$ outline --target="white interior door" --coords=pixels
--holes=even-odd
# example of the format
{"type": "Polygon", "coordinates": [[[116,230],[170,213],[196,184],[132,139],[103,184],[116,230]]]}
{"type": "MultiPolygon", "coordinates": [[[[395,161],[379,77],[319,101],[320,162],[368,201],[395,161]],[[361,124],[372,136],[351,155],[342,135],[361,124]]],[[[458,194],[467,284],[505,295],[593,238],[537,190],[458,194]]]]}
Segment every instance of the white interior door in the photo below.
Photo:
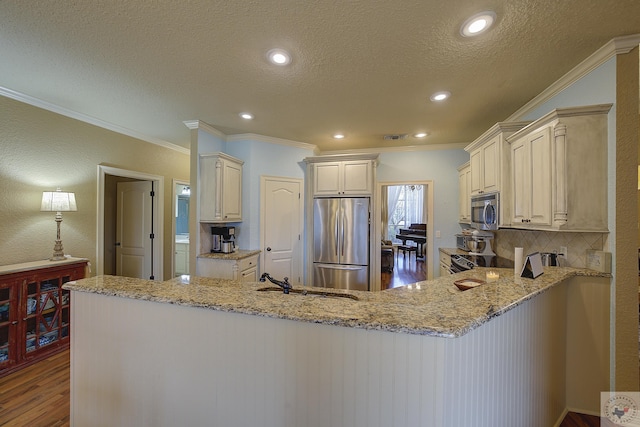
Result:
{"type": "Polygon", "coordinates": [[[262,207],[261,211],[262,257],[262,270],[281,281],[283,277],[288,277],[291,284],[296,285],[302,284],[302,256],[303,252],[302,235],[302,181],[291,178],[262,177],[261,193],[262,207]]]}
{"type": "Polygon", "coordinates": [[[151,238],[152,230],[152,183],[148,181],[137,181],[135,182],[117,182],[117,189],[116,247],[116,274],[120,276],[148,279],[153,277],[152,266],[152,248],[153,242],[151,238]]]}

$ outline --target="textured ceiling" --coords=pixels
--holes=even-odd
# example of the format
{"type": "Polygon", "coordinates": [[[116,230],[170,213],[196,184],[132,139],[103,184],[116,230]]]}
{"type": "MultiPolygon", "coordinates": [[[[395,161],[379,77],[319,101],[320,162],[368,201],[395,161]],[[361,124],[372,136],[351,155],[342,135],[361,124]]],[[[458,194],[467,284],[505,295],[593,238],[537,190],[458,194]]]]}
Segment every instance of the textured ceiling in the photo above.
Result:
{"type": "Polygon", "coordinates": [[[321,151],[470,142],[499,120],[503,120],[614,37],[640,33],[640,0],[455,0],[379,0],[285,0],[81,1],[1,0],[0,5],[0,82],[1,86],[142,134],[188,148],[190,133],[182,121],[200,119],[226,134],[253,133],[318,145],[321,151]],[[464,38],[458,33],[462,21],[483,9],[497,12],[497,21],[489,32],[475,38],[464,38]],[[276,46],[290,51],[293,63],[282,69],[266,62],[266,52],[276,46]],[[383,141],[383,134],[410,134],[426,130],[428,138],[383,141]],[[453,93],[446,103],[431,103],[429,96],[440,89],[453,93]],[[244,110],[255,114],[254,121],[244,121],[237,115],[244,110]],[[348,137],[338,142],[331,135],[340,130],[348,137]]]}

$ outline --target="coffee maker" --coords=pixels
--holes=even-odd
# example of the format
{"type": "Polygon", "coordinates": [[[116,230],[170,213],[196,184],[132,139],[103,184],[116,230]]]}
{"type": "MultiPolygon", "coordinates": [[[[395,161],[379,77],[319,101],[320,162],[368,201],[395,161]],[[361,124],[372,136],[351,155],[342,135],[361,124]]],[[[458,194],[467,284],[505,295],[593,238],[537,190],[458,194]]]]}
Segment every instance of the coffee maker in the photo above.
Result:
{"type": "Polygon", "coordinates": [[[212,245],[211,252],[216,253],[231,253],[235,251],[235,227],[231,226],[211,226],[212,241],[212,245]]]}

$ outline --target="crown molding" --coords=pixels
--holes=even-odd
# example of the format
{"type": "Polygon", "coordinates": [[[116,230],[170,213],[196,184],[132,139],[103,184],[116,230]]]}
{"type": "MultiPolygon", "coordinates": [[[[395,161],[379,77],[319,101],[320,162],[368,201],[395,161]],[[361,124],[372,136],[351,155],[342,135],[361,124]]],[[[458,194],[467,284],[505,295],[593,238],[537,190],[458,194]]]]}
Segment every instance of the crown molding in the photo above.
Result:
{"type": "Polygon", "coordinates": [[[220,138],[226,141],[227,135],[217,129],[211,125],[203,121],[199,120],[188,120],[183,122],[185,126],[192,130],[199,129],[197,130],[202,130],[212,135],[220,138]]]}
{"type": "Polygon", "coordinates": [[[313,144],[267,136],[258,134],[250,133],[243,134],[238,134],[230,135],[226,137],[227,142],[235,142],[248,140],[253,141],[282,145],[315,151],[317,150],[317,146],[313,144]]]}
{"type": "Polygon", "coordinates": [[[190,151],[188,148],[182,147],[167,141],[145,135],[127,128],[104,121],[66,108],[20,92],[0,86],[0,95],[55,113],[124,135],[189,155],[190,151]]]}
{"type": "Polygon", "coordinates": [[[389,152],[409,152],[426,151],[447,150],[464,149],[469,143],[463,143],[430,144],[429,145],[411,146],[385,147],[375,147],[359,149],[325,151],[320,151],[319,155],[352,154],[361,154],[374,152],[378,153],[389,152]]]}
{"type": "Polygon", "coordinates": [[[640,34],[618,37],[611,40],[567,73],[546,89],[511,115],[504,121],[513,121],[518,120],[544,103],[603,64],[610,59],[618,55],[627,53],[640,45],[640,34]]]}

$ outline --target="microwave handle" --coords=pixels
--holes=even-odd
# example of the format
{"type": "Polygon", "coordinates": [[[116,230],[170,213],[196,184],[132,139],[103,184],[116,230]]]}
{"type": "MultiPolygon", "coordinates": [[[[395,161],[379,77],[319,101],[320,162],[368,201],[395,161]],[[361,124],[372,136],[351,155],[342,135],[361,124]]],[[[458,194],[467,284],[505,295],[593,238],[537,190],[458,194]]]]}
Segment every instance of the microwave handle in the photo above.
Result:
{"type": "Polygon", "coordinates": [[[488,202],[487,204],[486,202],[483,209],[483,222],[485,226],[485,227],[489,227],[489,225],[487,222],[487,209],[489,206],[488,202]]]}

